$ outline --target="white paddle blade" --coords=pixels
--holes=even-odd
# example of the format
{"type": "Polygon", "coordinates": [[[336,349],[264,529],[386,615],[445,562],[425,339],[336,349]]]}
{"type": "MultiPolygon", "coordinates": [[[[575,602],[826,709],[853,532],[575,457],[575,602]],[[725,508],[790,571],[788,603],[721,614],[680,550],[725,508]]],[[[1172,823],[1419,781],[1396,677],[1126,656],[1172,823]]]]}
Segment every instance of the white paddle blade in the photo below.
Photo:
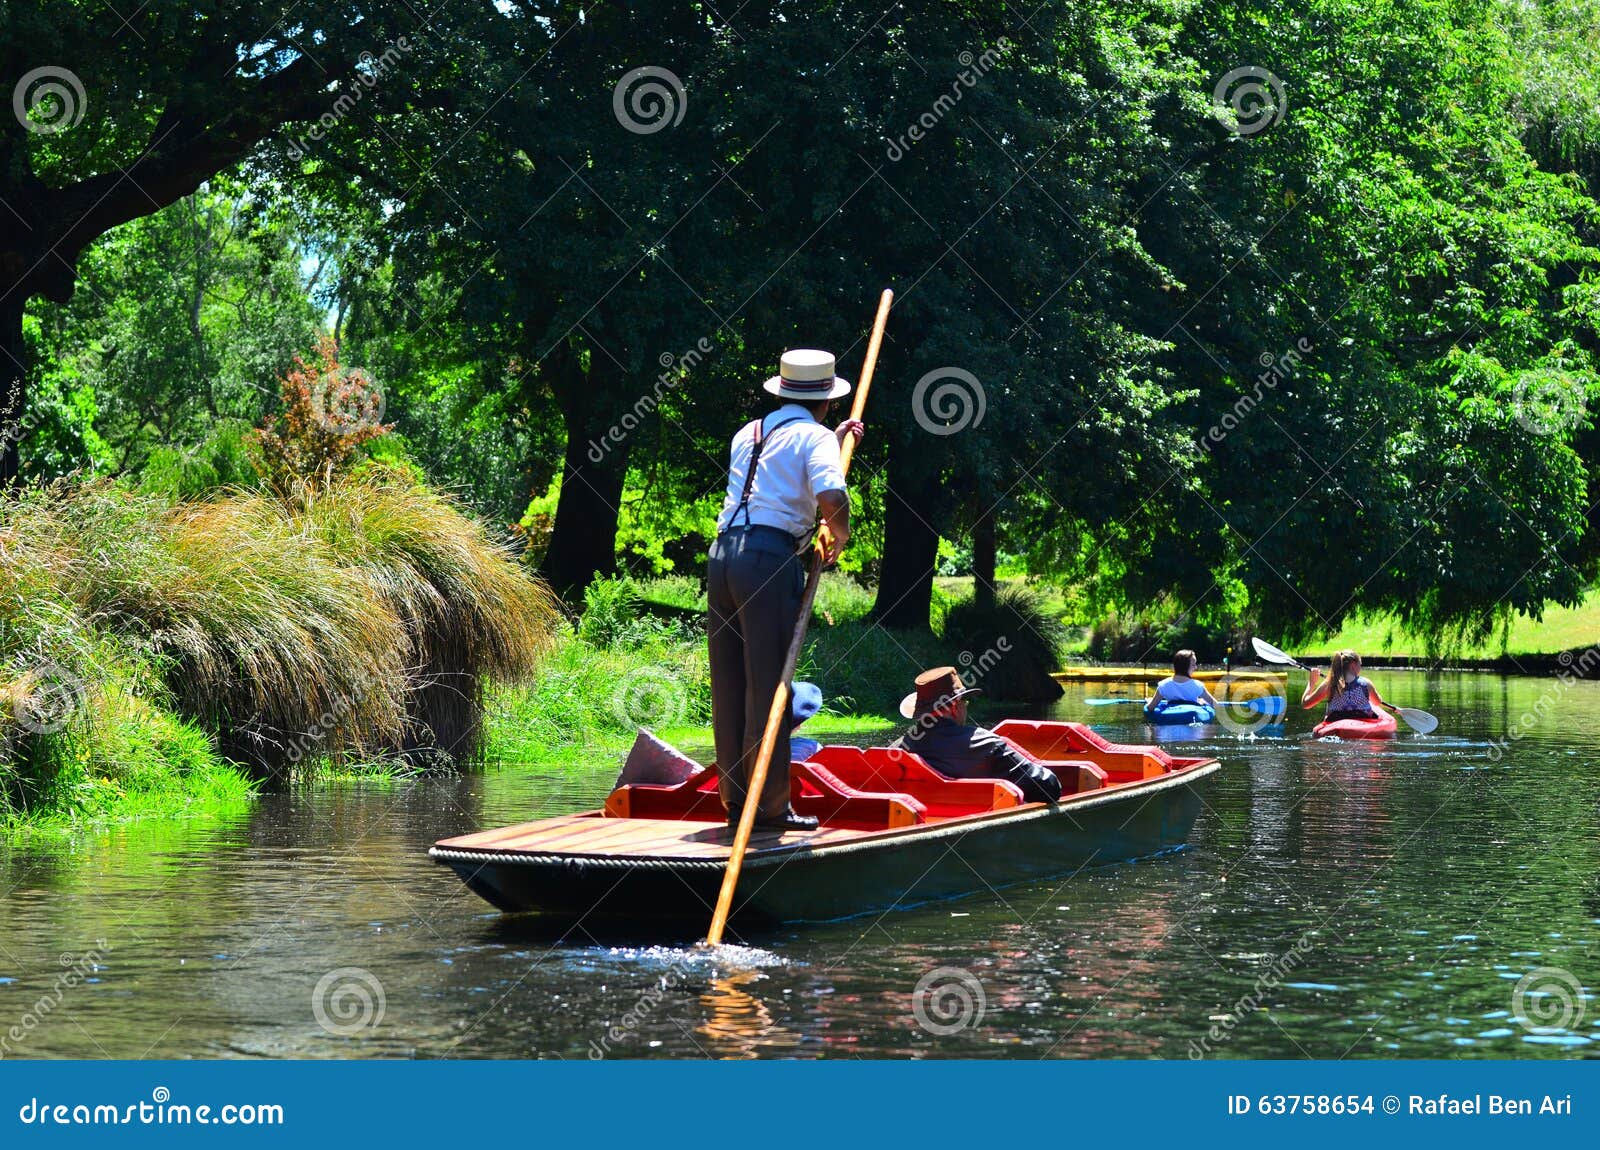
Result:
{"type": "Polygon", "coordinates": [[[1396,706],[1395,711],[1406,723],[1419,733],[1425,735],[1432,733],[1439,726],[1439,720],[1430,713],[1416,709],[1396,706]]]}
{"type": "Polygon", "coordinates": [[[1298,661],[1272,645],[1257,637],[1252,637],[1252,644],[1258,656],[1267,662],[1298,666],[1298,661]]]}

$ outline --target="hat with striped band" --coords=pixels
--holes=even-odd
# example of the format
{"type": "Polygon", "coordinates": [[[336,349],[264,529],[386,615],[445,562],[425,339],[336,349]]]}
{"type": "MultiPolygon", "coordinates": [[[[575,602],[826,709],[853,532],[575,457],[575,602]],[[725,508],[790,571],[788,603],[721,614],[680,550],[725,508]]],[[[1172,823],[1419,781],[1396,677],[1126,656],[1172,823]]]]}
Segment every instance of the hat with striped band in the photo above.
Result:
{"type": "Polygon", "coordinates": [[[835,375],[836,365],[835,356],[829,352],[813,349],[796,349],[783,352],[780,363],[780,374],[767,380],[763,385],[766,391],[781,398],[809,402],[838,398],[852,390],[850,382],[835,375]]]}

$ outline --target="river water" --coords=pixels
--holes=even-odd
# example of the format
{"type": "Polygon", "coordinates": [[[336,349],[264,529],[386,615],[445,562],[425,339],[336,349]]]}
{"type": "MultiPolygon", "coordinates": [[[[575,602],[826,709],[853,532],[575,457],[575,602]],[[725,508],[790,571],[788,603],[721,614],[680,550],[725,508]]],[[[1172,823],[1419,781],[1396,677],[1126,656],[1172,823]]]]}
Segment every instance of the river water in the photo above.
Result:
{"type": "MultiPolygon", "coordinates": [[[[769,933],[735,963],[717,964],[643,937],[553,939],[532,923],[500,916],[425,855],[436,838],[595,806],[616,776],[614,761],[581,773],[502,769],[484,775],[270,794],[234,818],[130,825],[67,844],[0,846],[0,1055],[12,1057],[1272,1057],[1594,1057],[1600,1037],[1600,684],[1477,674],[1372,673],[1386,699],[1437,713],[1439,732],[1378,745],[1312,741],[1306,712],[1247,737],[1218,726],[1183,748],[1221,758],[1187,851],[912,911],[769,933]]],[[[1124,741],[1151,742],[1133,707],[1084,705],[1121,689],[1092,683],[1071,691],[1054,712],[1124,741]]]]}

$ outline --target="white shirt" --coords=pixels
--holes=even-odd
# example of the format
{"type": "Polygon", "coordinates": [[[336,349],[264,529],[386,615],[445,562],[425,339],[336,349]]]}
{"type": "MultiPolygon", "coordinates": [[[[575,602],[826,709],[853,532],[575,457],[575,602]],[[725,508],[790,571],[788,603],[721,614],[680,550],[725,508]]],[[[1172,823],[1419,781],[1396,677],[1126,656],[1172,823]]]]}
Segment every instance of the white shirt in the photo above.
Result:
{"type": "MultiPolygon", "coordinates": [[[[834,432],[816,421],[802,405],[789,403],[763,418],[764,440],[748,508],[751,525],[776,527],[798,537],[809,534],[817,519],[817,494],[823,491],[846,489],[838,438],[834,432]],[[780,422],[798,417],[797,421],[772,431],[780,422]]],[[[718,532],[746,523],[744,513],[737,513],[753,448],[754,422],[741,428],[732,440],[727,493],[718,521],[718,532]]]]}

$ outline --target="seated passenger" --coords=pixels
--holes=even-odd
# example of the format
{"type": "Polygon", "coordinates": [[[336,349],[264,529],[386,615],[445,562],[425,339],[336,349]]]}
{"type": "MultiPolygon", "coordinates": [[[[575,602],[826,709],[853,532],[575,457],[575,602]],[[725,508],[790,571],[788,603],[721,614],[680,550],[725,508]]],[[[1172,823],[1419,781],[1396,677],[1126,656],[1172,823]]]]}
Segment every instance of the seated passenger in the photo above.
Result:
{"type": "Polygon", "coordinates": [[[1160,702],[1190,704],[1205,704],[1217,708],[1216,701],[1201,683],[1192,677],[1198,663],[1196,653],[1188,648],[1176,651],[1173,657],[1173,675],[1157,683],[1153,697],[1147,701],[1144,708],[1147,713],[1154,711],[1160,702]]]}
{"type": "Polygon", "coordinates": [[[922,672],[915,680],[916,689],[900,703],[901,715],[916,720],[909,731],[890,745],[918,755],[943,775],[956,779],[1002,779],[1017,785],[1028,802],[1056,802],[1063,792],[1060,778],[1011,743],[985,728],[967,724],[967,697],[980,689],[965,687],[955,667],[945,666],[922,672]]]}
{"type": "Polygon", "coordinates": [[[806,761],[816,754],[821,745],[818,741],[793,733],[800,725],[820,711],[823,697],[820,689],[814,684],[803,681],[793,681],[791,687],[790,761],[798,763],[806,761]]]}

